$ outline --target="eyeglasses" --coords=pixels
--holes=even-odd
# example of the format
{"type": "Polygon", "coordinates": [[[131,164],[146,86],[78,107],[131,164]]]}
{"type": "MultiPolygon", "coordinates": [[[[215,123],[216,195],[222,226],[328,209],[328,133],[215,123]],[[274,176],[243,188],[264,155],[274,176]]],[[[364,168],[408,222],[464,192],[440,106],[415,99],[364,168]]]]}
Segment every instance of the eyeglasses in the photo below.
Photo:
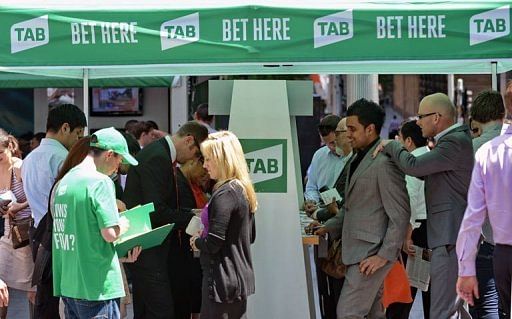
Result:
{"type": "Polygon", "coordinates": [[[423,114],[419,114],[418,113],[417,118],[420,120],[426,117],[437,114],[440,116],[441,116],[443,115],[438,112],[433,112],[431,113],[423,114]]]}

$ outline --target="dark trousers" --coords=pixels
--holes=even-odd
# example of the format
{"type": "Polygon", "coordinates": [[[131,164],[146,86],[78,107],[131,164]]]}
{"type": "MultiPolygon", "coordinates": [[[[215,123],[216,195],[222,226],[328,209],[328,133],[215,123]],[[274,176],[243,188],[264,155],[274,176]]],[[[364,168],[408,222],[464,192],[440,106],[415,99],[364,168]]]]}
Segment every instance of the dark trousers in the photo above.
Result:
{"type": "Polygon", "coordinates": [[[475,299],[475,306],[470,308],[470,313],[473,319],[492,319],[505,318],[499,315],[499,300],[495,282],[493,264],[493,260],[494,246],[484,241],[480,246],[476,260],[476,274],[479,286],[480,299],[475,299]]]}
{"type": "Polygon", "coordinates": [[[511,287],[512,265],[512,246],[496,244],[494,251],[494,271],[499,298],[502,302],[503,310],[505,318],[509,318],[511,309],[511,287]]]}
{"type": "Polygon", "coordinates": [[[37,287],[36,298],[34,308],[34,319],[56,319],[60,318],[59,313],[59,297],[53,297],[53,283],[51,279],[49,281],[38,285],[37,287]]]}
{"type": "Polygon", "coordinates": [[[343,279],[337,279],[329,276],[321,270],[321,268],[318,256],[318,248],[316,245],[314,254],[315,254],[317,282],[320,301],[320,310],[322,319],[336,319],[337,317],[336,313],[337,305],[340,296],[343,283],[343,279]]]}
{"type": "MultiPolygon", "coordinates": [[[[60,298],[53,295],[53,278],[51,275],[49,278],[37,285],[36,295],[34,309],[34,319],[60,319],[59,310],[59,304],[60,298]]],[[[33,240],[34,236],[35,228],[31,227],[29,231],[30,246],[32,251],[33,259],[35,261],[37,253],[40,243],[33,240]]]]}
{"type": "Polygon", "coordinates": [[[132,287],[133,299],[134,319],[174,319],[174,307],[168,275],[167,262],[168,242],[162,245],[142,251],[136,262],[128,265],[132,275],[132,287]]]}
{"type": "MultiPolygon", "coordinates": [[[[413,302],[407,304],[405,303],[394,303],[390,305],[386,310],[386,319],[408,319],[415,297],[417,293],[417,288],[411,286],[411,294],[413,298],[413,302]]],[[[421,224],[419,228],[414,229],[411,237],[415,245],[421,247],[427,247],[427,241],[426,220],[418,220],[421,224]]],[[[426,292],[422,292],[423,312],[426,319],[430,317],[430,289],[426,292]]],[[[402,253],[404,264],[406,264],[407,260],[407,254],[402,253]]]]}

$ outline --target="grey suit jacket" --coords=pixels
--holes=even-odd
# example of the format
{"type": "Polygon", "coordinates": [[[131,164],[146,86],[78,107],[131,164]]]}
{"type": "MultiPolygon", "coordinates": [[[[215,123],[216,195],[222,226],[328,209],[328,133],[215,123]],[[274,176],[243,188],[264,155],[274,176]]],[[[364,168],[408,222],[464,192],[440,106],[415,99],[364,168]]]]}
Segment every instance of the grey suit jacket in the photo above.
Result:
{"type": "MultiPolygon", "coordinates": [[[[396,261],[403,243],[410,217],[410,208],[404,175],[398,168],[387,156],[380,154],[373,160],[372,154],[378,142],[366,155],[355,170],[350,181],[346,186],[345,194],[346,198],[344,207],[337,216],[326,223],[326,227],[337,230],[342,223],[342,260],[345,265],[357,264],[369,256],[378,255],[390,261],[396,261]]],[[[337,235],[335,230],[332,235],[337,235]]]]}
{"type": "Polygon", "coordinates": [[[467,203],[467,193],[470,182],[474,159],[471,139],[469,129],[465,124],[451,130],[437,141],[436,146],[429,152],[417,157],[410,154],[397,142],[393,141],[384,148],[384,153],[389,155],[405,174],[418,177],[423,177],[425,181],[425,197],[427,209],[427,231],[429,248],[434,248],[446,245],[455,245],[460,226],[467,203]]]}

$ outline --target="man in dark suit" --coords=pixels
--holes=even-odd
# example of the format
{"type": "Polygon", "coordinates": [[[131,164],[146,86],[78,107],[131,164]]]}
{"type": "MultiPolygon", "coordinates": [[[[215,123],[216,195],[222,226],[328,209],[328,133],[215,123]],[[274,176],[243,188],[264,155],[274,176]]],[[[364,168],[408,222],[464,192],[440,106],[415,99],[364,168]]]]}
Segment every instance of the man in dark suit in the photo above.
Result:
{"type": "MultiPolygon", "coordinates": [[[[153,202],[155,207],[155,212],[150,215],[153,229],[169,223],[175,223],[175,229],[185,228],[193,215],[190,211],[182,210],[179,204],[176,187],[176,163],[181,163],[200,156],[200,144],[208,137],[208,131],[204,126],[196,122],[187,122],[179,129],[175,135],[162,138],[150,144],[137,154],[138,166],[131,167],[128,173],[123,199],[128,209],[137,205],[153,202]]],[[[136,262],[130,266],[133,283],[134,319],[174,318],[174,311],[168,273],[168,257],[170,263],[173,256],[168,256],[171,234],[161,246],[145,250],[141,254],[136,262]]]]}
{"type": "Polygon", "coordinates": [[[428,245],[432,250],[431,271],[431,307],[430,318],[434,319],[445,318],[457,318],[457,312],[465,312],[462,308],[457,306],[456,284],[458,273],[457,257],[455,247],[458,233],[467,203],[467,196],[474,159],[470,131],[467,126],[455,122],[456,110],[449,98],[445,94],[437,93],[425,97],[420,103],[417,123],[421,128],[424,137],[433,137],[436,142],[435,146],[431,151],[417,157],[411,154],[396,141],[382,141],[373,155],[381,151],[390,157],[400,168],[407,175],[423,178],[425,182],[425,198],[427,209],[427,223],[428,245]]]}
{"type": "Polygon", "coordinates": [[[347,136],[354,150],[355,154],[349,165],[345,194],[346,200],[340,212],[335,217],[328,220],[320,233],[328,231],[335,237],[341,232],[342,240],[342,261],[347,267],[345,280],[337,307],[337,318],[342,319],[385,318],[381,300],[381,289],[384,279],[396,260],[401,249],[410,216],[409,200],[406,189],[404,175],[388,157],[381,155],[373,158],[372,153],[380,141],[379,136],[384,120],[384,111],[376,103],[361,99],[350,105],[347,114],[347,136]]]}

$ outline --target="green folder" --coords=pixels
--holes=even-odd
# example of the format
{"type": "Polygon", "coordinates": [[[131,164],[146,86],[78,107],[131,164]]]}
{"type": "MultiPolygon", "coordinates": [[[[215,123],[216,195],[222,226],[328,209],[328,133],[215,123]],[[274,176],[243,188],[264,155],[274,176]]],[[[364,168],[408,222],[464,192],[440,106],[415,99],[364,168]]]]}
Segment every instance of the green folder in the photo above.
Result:
{"type": "Polygon", "coordinates": [[[119,258],[127,256],[128,251],[137,246],[141,246],[143,250],[157,246],[161,244],[170,232],[174,226],[174,224],[167,224],[157,228],[137,235],[133,235],[130,237],[124,237],[114,243],[119,258]]]}
{"type": "Polygon", "coordinates": [[[149,203],[141,206],[137,206],[120,214],[128,219],[130,224],[129,228],[120,238],[121,242],[125,238],[131,237],[138,234],[144,233],[152,229],[151,223],[149,215],[155,210],[153,203],[149,203]]]}

